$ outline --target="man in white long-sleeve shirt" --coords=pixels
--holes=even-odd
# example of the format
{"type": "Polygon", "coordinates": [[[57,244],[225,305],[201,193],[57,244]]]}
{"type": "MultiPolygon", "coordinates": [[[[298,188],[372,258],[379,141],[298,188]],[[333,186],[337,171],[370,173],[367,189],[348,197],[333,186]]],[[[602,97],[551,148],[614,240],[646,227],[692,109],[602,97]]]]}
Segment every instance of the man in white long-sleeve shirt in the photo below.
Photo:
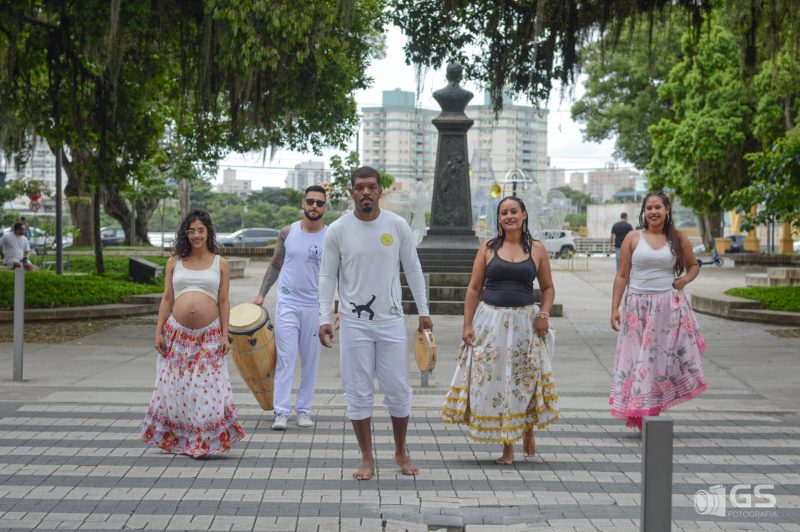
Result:
{"type": "Polygon", "coordinates": [[[395,461],[404,475],[415,475],[417,471],[408,455],[405,442],[412,395],[407,373],[407,341],[403,314],[399,267],[401,263],[418,309],[420,329],[432,329],[425,292],[424,280],[411,230],[405,220],[393,213],[379,208],[379,200],[382,192],[379,173],[371,167],[361,167],[352,172],[350,193],[355,205],[355,212],[344,215],[331,225],[325,236],[319,286],[320,310],[319,340],[326,346],[333,337],[331,310],[337,280],[339,289],[340,339],[340,363],[344,393],[348,406],[348,416],[352,422],[362,455],[361,467],[352,475],[357,480],[369,480],[374,474],[371,428],[373,397],[373,376],[377,376],[387,409],[391,415],[395,444],[395,461]]]}

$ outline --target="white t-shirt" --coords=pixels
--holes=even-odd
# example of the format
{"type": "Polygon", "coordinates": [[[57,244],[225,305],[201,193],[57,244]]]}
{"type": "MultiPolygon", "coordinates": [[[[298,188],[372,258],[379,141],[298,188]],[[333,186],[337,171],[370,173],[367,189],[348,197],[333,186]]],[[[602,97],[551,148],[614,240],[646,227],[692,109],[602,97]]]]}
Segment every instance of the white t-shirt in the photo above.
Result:
{"type": "Polygon", "coordinates": [[[400,269],[401,262],[420,316],[429,316],[423,276],[411,229],[405,220],[392,212],[381,209],[377,218],[371,221],[361,221],[352,213],[345,214],[331,225],[325,236],[319,282],[320,325],[332,323],[330,313],[337,280],[340,300],[339,312],[342,319],[372,322],[399,320],[403,317],[400,269]]]}
{"type": "Polygon", "coordinates": [[[30,249],[28,239],[23,235],[16,235],[12,230],[0,237],[0,248],[2,248],[3,257],[3,262],[7,264],[16,261],[20,261],[30,249]]]}

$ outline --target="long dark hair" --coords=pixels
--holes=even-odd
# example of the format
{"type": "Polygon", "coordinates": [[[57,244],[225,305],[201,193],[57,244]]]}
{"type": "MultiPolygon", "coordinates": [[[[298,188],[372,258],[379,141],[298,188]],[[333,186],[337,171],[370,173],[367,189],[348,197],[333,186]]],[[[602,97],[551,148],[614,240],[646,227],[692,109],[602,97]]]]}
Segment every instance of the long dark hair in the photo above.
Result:
{"type": "Polygon", "coordinates": [[[181,222],[175,238],[172,253],[177,257],[182,259],[188,256],[193,250],[188,238],[187,231],[192,223],[198,220],[205,226],[207,233],[207,249],[214,254],[218,253],[218,246],[214,229],[210,216],[206,211],[200,209],[196,209],[187,213],[184,217],[181,222]]]}
{"type": "Polygon", "coordinates": [[[664,225],[664,232],[672,254],[675,258],[674,265],[674,271],[676,276],[680,276],[684,271],[684,262],[683,253],[680,236],[680,232],[674,227],[670,199],[663,191],[655,191],[646,195],[642,203],[639,218],[639,223],[640,227],[647,229],[648,225],[646,218],[644,215],[645,207],[648,200],[653,197],[658,197],[669,211],[666,215],[664,225]]]}
{"type": "MultiPolygon", "coordinates": [[[[490,239],[487,243],[487,249],[495,251],[501,247],[505,238],[505,232],[499,220],[500,206],[507,200],[513,200],[518,203],[522,212],[528,214],[523,201],[519,198],[514,196],[506,196],[499,201],[497,209],[496,217],[498,228],[497,236],[490,239]]],[[[531,253],[533,238],[529,231],[528,224],[528,217],[526,217],[522,225],[522,237],[521,242],[523,249],[526,253],[531,253]]]]}

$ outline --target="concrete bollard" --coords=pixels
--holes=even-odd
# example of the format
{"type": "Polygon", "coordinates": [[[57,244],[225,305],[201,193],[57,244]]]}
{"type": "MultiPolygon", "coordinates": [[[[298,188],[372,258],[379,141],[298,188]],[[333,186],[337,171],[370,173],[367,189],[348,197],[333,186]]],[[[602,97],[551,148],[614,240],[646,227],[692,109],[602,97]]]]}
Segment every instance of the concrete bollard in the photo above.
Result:
{"type": "Polygon", "coordinates": [[[643,417],[642,444],[641,499],[641,513],[640,530],[648,532],[662,532],[671,530],[672,480],[673,446],[673,421],[667,417],[643,417]]]}
{"type": "Polygon", "coordinates": [[[23,356],[24,334],[25,274],[25,269],[21,267],[14,270],[14,304],[13,327],[13,381],[23,381],[23,356]]]}
{"type": "MultiPolygon", "coordinates": [[[[430,276],[429,272],[424,274],[425,287],[425,291],[426,299],[430,309],[430,276]]],[[[421,387],[428,387],[429,383],[429,378],[430,370],[426,371],[421,371],[421,387]]]]}

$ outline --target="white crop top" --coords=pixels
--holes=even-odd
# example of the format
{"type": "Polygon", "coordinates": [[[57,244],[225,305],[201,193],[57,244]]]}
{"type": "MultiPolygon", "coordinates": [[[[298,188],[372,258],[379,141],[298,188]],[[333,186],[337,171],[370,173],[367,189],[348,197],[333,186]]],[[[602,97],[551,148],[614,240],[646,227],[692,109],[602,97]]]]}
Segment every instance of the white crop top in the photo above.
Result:
{"type": "Polygon", "coordinates": [[[217,302],[220,283],[220,256],[216,255],[211,266],[207,269],[197,270],[186,268],[182,265],[182,259],[178,259],[173,274],[173,287],[175,300],[185,292],[196,291],[201,292],[207,295],[217,302]]]}

